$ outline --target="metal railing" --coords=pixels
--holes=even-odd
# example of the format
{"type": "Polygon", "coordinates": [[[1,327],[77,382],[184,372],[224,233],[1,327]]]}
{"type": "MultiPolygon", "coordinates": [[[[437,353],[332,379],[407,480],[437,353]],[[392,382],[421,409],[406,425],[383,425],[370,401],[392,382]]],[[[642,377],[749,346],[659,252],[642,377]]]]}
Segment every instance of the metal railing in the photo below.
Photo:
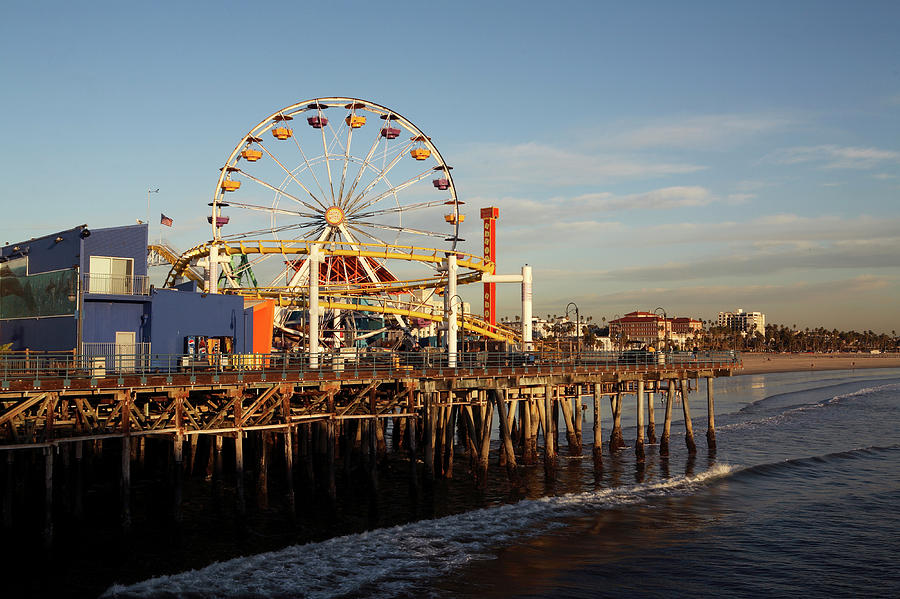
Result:
{"type": "Polygon", "coordinates": [[[142,342],[130,344],[104,343],[82,343],[82,353],[79,355],[81,368],[90,372],[95,376],[105,376],[106,372],[118,373],[144,372],[151,368],[151,343],[142,342]]]}
{"type": "Polygon", "coordinates": [[[642,370],[733,368],[740,364],[740,355],[731,351],[705,352],[583,352],[579,353],[457,352],[455,367],[448,366],[447,352],[435,351],[402,352],[346,349],[340,352],[321,352],[318,367],[311,367],[309,353],[235,354],[188,355],[150,353],[148,344],[134,344],[132,352],[114,344],[95,344],[97,349],[86,345],[84,353],[10,353],[0,354],[0,389],[9,389],[11,381],[61,378],[70,381],[74,379],[93,379],[129,375],[218,375],[236,374],[241,381],[244,375],[259,374],[265,380],[301,379],[307,376],[322,377],[326,372],[343,379],[374,376],[395,377],[424,372],[425,376],[490,375],[512,368],[524,373],[548,374],[576,371],[585,373],[642,370]]]}
{"type": "Polygon", "coordinates": [[[92,273],[83,273],[82,278],[82,285],[83,293],[121,295],[149,295],[149,277],[145,275],[119,275],[92,273]]]}

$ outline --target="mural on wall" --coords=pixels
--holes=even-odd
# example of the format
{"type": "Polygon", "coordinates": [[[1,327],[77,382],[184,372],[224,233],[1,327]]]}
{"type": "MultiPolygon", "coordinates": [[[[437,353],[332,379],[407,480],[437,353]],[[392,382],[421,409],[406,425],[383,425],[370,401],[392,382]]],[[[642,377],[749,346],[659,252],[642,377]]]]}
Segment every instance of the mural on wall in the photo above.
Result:
{"type": "Polygon", "coordinates": [[[0,318],[5,319],[29,318],[74,315],[76,309],[77,274],[75,269],[66,269],[28,275],[27,256],[10,260],[0,264],[0,318]]]}

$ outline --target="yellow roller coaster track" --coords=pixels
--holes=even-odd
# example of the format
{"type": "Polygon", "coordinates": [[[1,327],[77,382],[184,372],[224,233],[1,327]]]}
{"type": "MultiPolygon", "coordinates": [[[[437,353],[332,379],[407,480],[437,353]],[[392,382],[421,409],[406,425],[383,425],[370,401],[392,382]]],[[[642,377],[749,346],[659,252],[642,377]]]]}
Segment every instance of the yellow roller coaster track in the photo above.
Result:
{"type": "MultiPolygon", "coordinates": [[[[319,245],[324,256],[364,257],[382,259],[413,261],[440,265],[446,257],[447,251],[413,246],[350,243],[320,242],[301,240],[282,241],[272,240],[254,240],[250,241],[225,241],[217,244],[219,255],[250,254],[280,254],[286,256],[308,255],[312,246],[319,245]]],[[[437,288],[446,284],[440,275],[432,278],[353,285],[340,284],[322,285],[322,294],[333,299],[319,302],[320,309],[350,310],[425,319],[436,322],[443,322],[443,316],[408,307],[389,306],[384,299],[372,299],[373,304],[353,303],[352,298],[365,295],[407,293],[416,289],[437,288]],[[351,301],[340,301],[341,296],[351,301]]],[[[224,293],[262,299],[273,299],[281,307],[298,307],[306,305],[305,288],[295,290],[283,287],[223,288],[224,293]]],[[[459,324],[464,329],[491,339],[512,342],[520,341],[520,336],[517,332],[490,323],[471,314],[459,316],[459,324]]],[[[461,270],[457,281],[462,284],[478,282],[483,274],[493,272],[495,264],[483,257],[455,251],[457,263],[461,270]]],[[[207,242],[189,250],[175,260],[164,285],[171,287],[180,276],[189,276],[191,262],[209,255],[211,243],[207,242]]]]}
{"type": "MultiPolygon", "coordinates": [[[[400,304],[404,302],[389,300],[373,300],[381,304],[368,304],[329,300],[319,302],[320,309],[348,310],[402,316],[409,318],[418,318],[440,323],[444,323],[443,314],[423,311],[421,306],[414,306],[408,301],[409,307],[388,306],[387,302],[400,304]]],[[[460,313],[458,317],[459,326],[464,329],[491,339],[509,342],[520,342],[520,336],[516,331],[496,325],[492,325],[478,316],[460,313]]],[[[308,304],[308,297],[295,294],[281,294],[262,289],[228,289],[227,293],[262,299],[272,299],[281,307],[305,308],[308,304]]]]}
{"type": "MultiPolygon", "coordinates": [[[[216,244],[220,255],[249,254],[280,254],[286,256],[308,255],[312,246],[319,245],[324,256],[363,257],[440,264],[446,256],[446,251],[436,249],[411,246],[375,244],[323,242],[300,240],[283,241],[273,240],[255,240],[251,241],[223,241],[216,244]]],[[[204,257],[208,257],[212,242],[199,245],[183,253],[173,265],[167,276],[165,287],[173,286],[178,278],[184,276],[192,261],[204,257]]],[[[468,269],[477,273],[493,273],[494,263],[483,257],[454,251],[457,256],[457,263],[460,269],[468,269]]],[[[459,277],[466,277],[471,273],[461,272],[459,277]]]]}
{"type": "MultiPolygon", "coordinates": [[[[150,243],[148,246],[148,254],[154,252],[156,253],[171,265],[175,265],[179,259],[179,255],[174,252],[169,246],[165,245],[150,243]]],[[[192,280],[202,283],[204,280],[200,273],[189,267],[183,271],[183,276],[192,280]]]]}

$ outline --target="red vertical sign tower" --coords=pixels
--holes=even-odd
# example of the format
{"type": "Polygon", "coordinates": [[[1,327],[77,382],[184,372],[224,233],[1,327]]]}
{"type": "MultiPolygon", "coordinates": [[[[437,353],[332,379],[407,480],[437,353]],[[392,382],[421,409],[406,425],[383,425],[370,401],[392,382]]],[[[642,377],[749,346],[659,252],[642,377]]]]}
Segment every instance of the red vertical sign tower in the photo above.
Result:
{"type": "MultiPolygon", "coordinates": [[[[487,207],[481,209],[480,216],[483,221],[484,243],[484,257],[494,264],[490,274],[496,274],[496,222],[499,216],[499,209],[495,207],[487,207]]],[[[483,295],[484,299],[484,317],[487,322],[493,325],[496,325],[496,283],[483,283],[484,291],[483,295]]]]}

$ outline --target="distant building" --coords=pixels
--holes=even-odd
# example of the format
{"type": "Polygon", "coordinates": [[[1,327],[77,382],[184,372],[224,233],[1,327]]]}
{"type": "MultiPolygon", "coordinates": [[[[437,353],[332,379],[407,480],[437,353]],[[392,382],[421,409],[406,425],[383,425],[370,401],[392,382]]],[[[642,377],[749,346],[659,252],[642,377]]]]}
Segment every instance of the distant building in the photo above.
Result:
{"type": "Polygon", "coordinates": [[[689,339],[697,334],[702,328],[702,324],[699,320],[687,317],[667,318],[654,313],[636,311],[627,314],[621,318],[610,321],[609,336],[615,343],[622,346],[628,343],[637,343],[661,348],[668,341],[670,347],[684,347],[689,343],[689,339]]]}
{"type": "Polygon", "coordinates": [[[744,333],[750,333],[757,332],[765,334],[765,314],[758,312],[745,312],[739,307],[736,312],[719,312],[717,324],[720,326],[744,333]]]}

